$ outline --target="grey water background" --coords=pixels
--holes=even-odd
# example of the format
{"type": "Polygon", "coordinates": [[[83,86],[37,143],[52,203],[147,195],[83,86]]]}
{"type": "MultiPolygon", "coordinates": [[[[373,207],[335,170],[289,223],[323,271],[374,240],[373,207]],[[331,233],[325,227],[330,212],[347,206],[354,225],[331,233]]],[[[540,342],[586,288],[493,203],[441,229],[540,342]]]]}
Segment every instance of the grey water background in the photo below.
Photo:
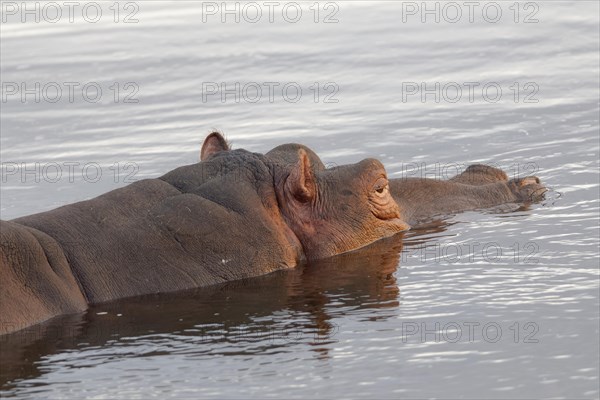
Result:
{"type": "Polygon", "coordinates": [[[50,8],[38,23],[4,7],[1,27],[1,147],[2,175],[0,217],[10,219],[96,196],[134,180],[158,176],[180,165],[197,162],[202,139],[213,127],[224,131],[235,147],[262,152],[284,142],[300,142],[313,148],[327,164],[342,164],[373,156],[384,162],[390,177],[421,176],[444,179],[469,163],[484,162],[501,167],[511,175],[537,174],[553,190],[544,203],[521,209],[463,213],[395,240],[384,241],[361,251],[293,271],[183,294],[136,299],[98,306],[81,315],[67,316],[0,340],[2,396],[26,398],[146,398],[151,397],[312,398],[599,398],[599,7],[597,1],[496,2],[503,14],[495,23],[494,5],[479,1],[470,22],[467,8],[459,4],[462,18],[438,2],[440,20],[422,13],[421,3],[321,2],[302,3],[302,16],[297,23],[293,8],[283,18],[281,1],[270,23],[267,5],[258,1],[263,17],[255,24],[253,10],[223,18],[219,3],[139,1],[118,3],[118,23],[113,2],[100,2],[103,14],[97,23],[92,8],[83,18],[81,2],[70,23],[65,6],[57,23],[50,8]],[[31,92],[21,101],[20,84],[35,92],[35,82],[46,88],[38,103],[31,92]],[[412,94],[423,82],[430,91],[440,82],[439,103],[433,92],[412,94]],[[81,88],[92,81],[103,90],[96,101],[93,86],[85,98],[81,88]],[[223,83],[231,92],[223,98],[212,90],[223,83]],[[71,102],[64,82],[77,82],[71,102]],[[477,83],[470,100],[466,83],[477,83]],[[271,102],[268,85],[277,85],[271,102]]]}

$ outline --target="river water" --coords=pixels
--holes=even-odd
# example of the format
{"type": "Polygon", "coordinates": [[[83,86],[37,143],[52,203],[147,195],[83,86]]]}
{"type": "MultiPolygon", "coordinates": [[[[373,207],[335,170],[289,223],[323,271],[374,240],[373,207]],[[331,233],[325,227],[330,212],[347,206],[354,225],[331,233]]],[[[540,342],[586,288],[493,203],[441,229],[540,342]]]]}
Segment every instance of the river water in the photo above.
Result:
{"type": "Polygon", "coordinates": [[[7,220],[95,196],[138,179],[158,176],[178,166],[196,162],[203,137],[213,128],[224,131],[235,147],[264,152],[284,142],[300,142],[314,149],[327,164],[342,164],[373,156],[383,161],[391,177],[422,176],[445,179],[473,161],[493,164],[513,175],[537,174],[552,189],[544,203],[512,210],[464,213],[355,252],[291,271],[186,293],[146,297],[97,306],[83,314],[61,317],[23,332],[0,338],[2,396],[26,398],[265,398],[431,398],[599,398],[599,5],[594,1],[434,3],[408,2],[311,2],[245,3],[144,1],[115,3],[28,3],[28,14],[20,2],[2,2],[1,49],[2,98],[1,123],[2,182],[0,216],[7,220]]]}

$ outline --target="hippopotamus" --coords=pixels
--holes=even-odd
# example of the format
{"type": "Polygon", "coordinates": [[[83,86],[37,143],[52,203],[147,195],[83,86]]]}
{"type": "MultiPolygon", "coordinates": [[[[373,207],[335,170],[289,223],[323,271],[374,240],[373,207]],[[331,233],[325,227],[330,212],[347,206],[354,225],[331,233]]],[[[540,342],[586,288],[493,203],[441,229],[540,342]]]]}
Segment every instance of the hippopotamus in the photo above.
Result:
{"type": "MultiPolygon", "coordinates": [[[[385,190],[389,191],[399,207],[402,220],[411,226],[417,226],[438,216],[444,216],[460,212],[481,209],[488,209],[493,207],[510,203],[527,204],[538,202],[543,199],[547,189],[536,176],[528,176],[521,178],[509,179],[506,173],[500,169],[491,166],[480,164],[474,164],[469,166],[460,174],[448,180],[409,177],[405,178],[388,179],[388,186],[385,190]]],[[[302,148],[306,150],[313,166],[318,170],[324,170],[325,166],[314,152],[300,144],[286,144],[277,147],[267,154],[279,157],[288,163],[297,162],[296,155],[298,149],[302,148]]]]}
{"type": "Polygon", "coordinates": [[[326,168],[314,152],[301,144],[285,144],[263,154],[231,148],[221,134],[213,131],[204,141],[198,163],[177,168],[158,178],[141,180],[93,199],[0,223],[0,334],[15,331],[62,314],[80,312],[91,305],[138,295],[172,292],[258,276],[351,251],[410,229],[410,225],[437,215],[488,207],[503,203],[535,200],[531,195],[544,189],[538,178],[530,177],[509,181],[503,171],[477,164],[449,181],[426,179],[388,179],[384,166],[376,159],[366,159],[354,164],[326,168]]]}

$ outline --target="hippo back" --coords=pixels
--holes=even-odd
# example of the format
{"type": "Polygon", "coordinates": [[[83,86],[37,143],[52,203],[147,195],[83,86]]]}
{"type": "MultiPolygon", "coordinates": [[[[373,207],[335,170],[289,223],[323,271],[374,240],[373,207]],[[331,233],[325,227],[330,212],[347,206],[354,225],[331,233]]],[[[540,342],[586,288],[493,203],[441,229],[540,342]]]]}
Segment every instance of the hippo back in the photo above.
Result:
{"type": "Polygon", "coordinates": [[[178,168],[157,179],[146,179],[107,193],[94,199],[69,205],[50,211],[17,219],[12,222],[36,229],[55,239],[63,250],[70,267],[88,303],[97,303],[135,295],[175,291],[260,275],[297,265],[302,256],[301,244],[281,218],[273,186],[273,179],[267,159],[263,156],[241,150],[214,155],[210,160],[178,168]]]}

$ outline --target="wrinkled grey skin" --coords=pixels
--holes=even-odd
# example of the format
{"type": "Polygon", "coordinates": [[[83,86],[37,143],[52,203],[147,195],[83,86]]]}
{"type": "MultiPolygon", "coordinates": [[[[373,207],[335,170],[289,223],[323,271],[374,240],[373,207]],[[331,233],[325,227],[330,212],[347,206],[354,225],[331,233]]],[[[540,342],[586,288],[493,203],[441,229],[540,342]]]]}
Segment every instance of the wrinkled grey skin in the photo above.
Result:
{"type": "Polygon", "coordinates": [[[281,146],[264,155],[241,150],[229,150],[225,140],[214,132],[204,142],[201,162],[178,168],[157,179],[146,179],[89,200],[9,221],[0,221],[0,333],[11,332],[61,314],[84,310],[88,305],[136,295],[170,292],[262,275],[278,270],[292,268],[304,259],[320,259],[352,250],[407,229],[389,192],[384,167],[376,160],[368,159],[355,164],[325,170],[315,153],[302,146],[281,146]]]}
{"type": "Polygon", "coordinates": [[[506,174],[500,169],[480,164],[470,166],[462,173],[449,180],[410,178],[393,179],[389,181],[391,194],[399,206],[403,220],[412,226],[417,225],[434,217],[465,211],[489,208],[508,203],[530,203],[542,200],[547,189],[543,186],[538,178],[532,176],[509,180],[506,174]]]}

